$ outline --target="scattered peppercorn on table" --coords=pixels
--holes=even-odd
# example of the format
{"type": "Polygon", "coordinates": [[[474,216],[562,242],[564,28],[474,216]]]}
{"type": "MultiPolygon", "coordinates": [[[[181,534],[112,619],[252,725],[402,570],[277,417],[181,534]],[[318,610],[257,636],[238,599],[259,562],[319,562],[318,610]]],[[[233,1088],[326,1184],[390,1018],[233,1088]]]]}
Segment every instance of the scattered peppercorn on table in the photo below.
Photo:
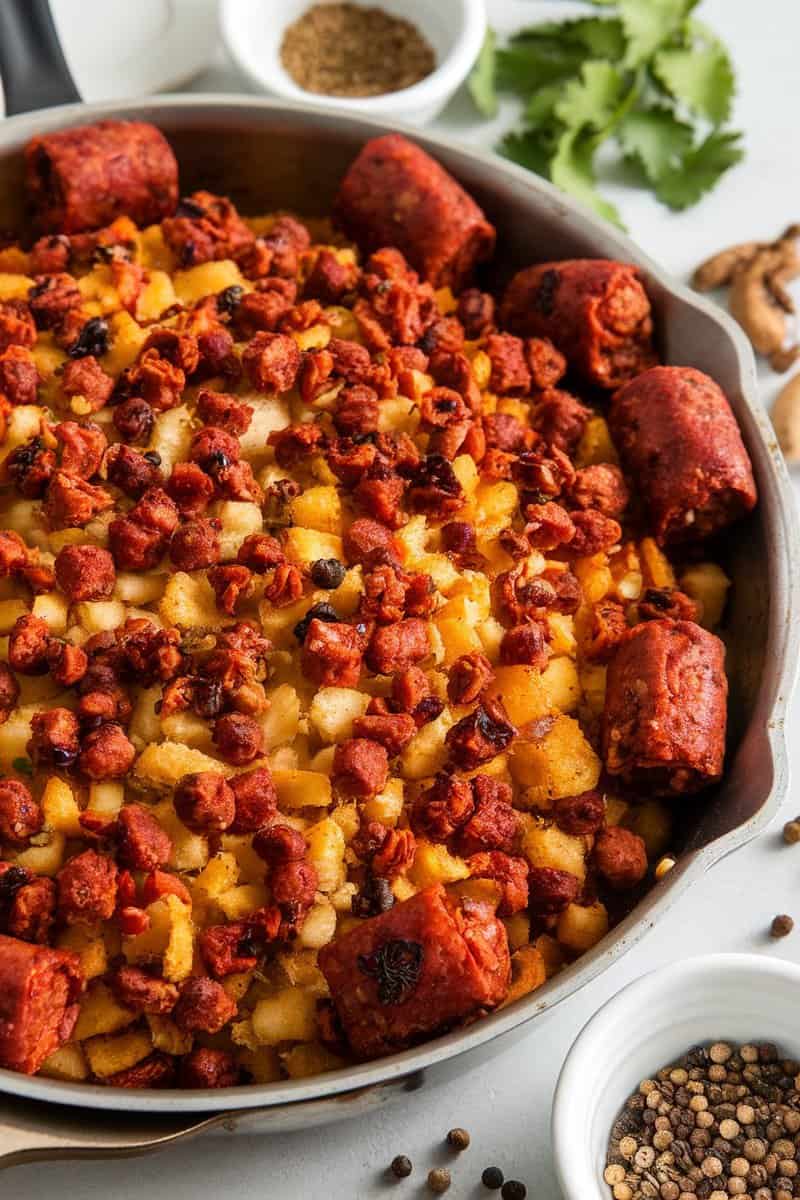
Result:
{"type": "MultiPolygon", "coordinates": [[[[396,1154],[406,1153],[413,1159],[418,1182],[424,1180],[428,1170],[446,1165],[451,1172],[453,1181],[449,1194],[457,1196],[470,1194],[479,1180],[481,1172],[487,1163],[501,1162],[507,1177],[518,1177],[526,1181],[529,1193],[555,1197],[555,1188],[546,1157],[547,1138],[546,1127],[553,1076],[571,1037],[588,1014],[626,979],[640,972],[647,964],[657,962],[672,949],[674,953],[687,953],[690,949],[701,950],[713,942],[714,948],[739,947],[763,936],[767,942],[769,922],[776,912],[793,911],[788,881],[793,873],[790,866],[784,867],[785,858],[776,865],[774,846],[769,849],[761,845],[745,851],[730,863],[723,863],[714,873],[714,894],[710,889],[713,880],[709,880],[704,905],[704,919],[712,920],[708,909],[722,907],[743,914],[738,929],[716,925],[713,937],[709,937],[708,927],[704,930],[695,929],[693,915],[701,902],[698,889],[683,901],[666,925],[680,924],[681,928],[671,931],[667,927],[659,936],[659,945],[645,945],[626,960],[617,970],[615,978],[602,979],[591,989],[592,997],[574,997],[551,1021],[552,1038],[544,1038],[548,1043],[546,1050],[542,1045],[542,1039],[536,1038],[502,1055],[488,1067],[466,1076],[459,1084],[441,1090],[430,1096],[423,1095],[401,1113],[398,1109],[388,1118],[375,1117],[366,1122],[379,1134],[382,1153],[367,1164],[357,1148],[362,1134],[345,1126],[338,1130],[318,1132],[315,1136],[318,1149],[309,1155],[307,1136],[302,1139],[296,1135],[282,1142],[280,1158],[296,1156],[296,1162],[290,1166],[278,1159],[278,1150],[267,1142],[261,1141],[257,1146],[246,1138],[240,1143],[242,1152],[237,1155],[237,1167],[241,1176],[241,1195],[256,1195],[263,1186],[264,1173],[268,1172],[277,1189],[290,1196],[302,1194],[315,1177],[317,1154],[342,1164],[342,1190],[337,1190],[337,1185],[327,1185],[332,1195],[383,1195],[385,1187],[384,1169],[396,1154]],[[471,1147],[454,1162],[442,1154],[441,1145],[448,1128],[454,1125],[463,1125],[469,1129],[472,1139],[471,1147]],[[774,902],[765,901],[763,912],[755,900],[761,890],[758,881],[770,875],[786,880],[783,892],[770,893],[775,896],[774,902]],[[755,881],[751,886],[747,908],[738,900],[743,872],[755,881]],[[743,865],[746,855],[752,864],[752,873],[746,872],[743,865]],[[530,1152],[529,1145],[536,1145],[536,1153],[530,1152]],[[528,1046],[530,1053],[522,1053],[528,1046]]],[[[220,1182],[228,1177],[224,1155],[212,1146],[197,1144],[189,1151],[180,1151],[156,1164],[145,1162],[137,1166],[137,1195],[142,1185],[142,1179],[154,1181],[151,1185],[157,1194],[166,1167],[170,1180],[174,1169],[176,1183],[169,1188],[177,1195],[184,1194],[183,1189],[189,1187],[178,1163],[186,1163],[190,1178],[194,1178],[193,1188],[198,1188],[201,1170],[206,1180],[217,1172],[220,1182]]],[[[319,593],[314,602],[336,608],[335,594],[347,579],[336,581],[336,568],[317,565],[332,560],[341,564],[338,547],[328,542],[321,548],[316,540],[310,546],[303,548],[308,557],[289,558],[287,562],[314,564],[313,588],[319,593]],[[330,570],[334,571],[332,575],[325,574],[330,570]],[[335,587],[325,586],[333,582],[335,587]]],[[[67,1168],[77,1178],[99,1181],[111,1178],[120,1182],[115,1185],[116,1194],[134,1194],[128,1168],[117,1164],[91,1168],[67,1168]]],[[[281,810],[285,811],[286,797],[302,795],[307,804],[307,787],[313,782],[307,778],[296,780],[291,775],[298,767],[288,766],[273,769],[281,810]]],[[[275,644],[287,648],[299,644],[293,630],[305,613],[291,616],[280,628],[277,641],[273,632],[263,631],[275,644]]],[[[155,898],[167,911],[163,924],[158,931],[161,936],[171,937],[172,923],[171,913],[179,912],[180,897],[161,896],[155,898]]],[[[190,821],[201,814],[208,796],[202,788],[196,795],[187,788],[185,797],[181,800],[185,813],[193,812],[190,821]]],[[[375,897],[371,897],[368,890],[363,902],[378,909],[389,902],[385,885],[386,877],[379,874],[375,878],[375,897]]],[[[128,597],[122,603],[126,608],[140,609],[144,612],[160,611],[162,598],[128,597]]],[[[448,866],[436,853],[428,864],[423,851],[422,864],[430,873],[431,885],[442,881],[441,871],[448,866]]],[[[534,789],[541,786],[542,764],[534,762],[530,765],[531,783],[512,778],[512,786],[534,789]]],[[[451,662],[445,662],[444,673],[450,675],[450,669],[463,654],[477,652],[477,647],[462,647],[457,644],[450,650],[451,662]]],[[[178,781],[159,774],[158,758],[152,765],[153,778],[164,794],[178,781]]],[[[302,634],[304,648],[310,632],[313,639],[321,627],[333,623],[325,620],[324,610],[314,623],[310,622],[302,634]]],[[[230,877],[217,881],[219,889],[213,899],[223,897],[231,891],[238,891],[243,885],[238,879],[231,888],[230,877]]],[[[294,526],[334,538],[342,535],[329,528],[317,529],[310,519],[294,526]]],[[[162,455],[161,471],[169,471],[182,455],[170,459],[168,446],[165,454],[159,446],[155,452],[162,455]]],[[[381,984],[378,974],[379,966],[370,960],[365,977],[368,982],[373,981],[377,991],[381,984]]],[[[206,765],[192,757],[181,776],[201,774],[206,765]]],[[[335,707],[319,714],[320,721],[333,722],[324,728],[334,729],[338,711],[335,707]]],[[[441,634],[443,645],[447,648],[451,640],[456,638],[458,621],[454,619],[452,630],[445,629],[441,634]]],[[[213,590],[205,596],[203,611],[207,614],[216,607],[216,598],[213,590]]],[[[224,771],[228,778],[245,777],[253,768],[247,763],[244,768],[237,767],[230,773],[224,771]]],[[[194,611],[191,606],[198,602],[196,597],[177,596],[177,603],[190,606],[185,610],[189,615],[194,611]]],[[[777,952],[793,955],[792,941],[791,936],[781,943],[777,952]]],[[[484,765],[465,768],[464,774],[474,771],[495,779],[484,765]]],[[[445,886],[452,895],[461,882],[456,878],[448,879],[444,876],[445,886]]],[[[552,664],[560,658],[571,659],[569,652],[550,657],[544,673],[552,669],[552,664]]],[[[269,1020],[283,1020],[282,1014],[265,1012],[265,1029],[270,1029],[269,1020]]],[[[348,719],[352,721],[382,714],[351,713],[348,719]]],[[[91,784],[101,796],[101,789],[111,787],[105,780],[91,784]]],[[[289,497],[289,507],[298,499],[302,502],[312,488],[308,488],[298,497],[289,497]]],[[[291,727],[292,713],[291,709],[280,717],[286,722],[285,728],[291,727]]],[[[227,921],[236,921],[243,908],[226,915],[227,921]]],[[[204,752],[217,759],[218,751],[207,744],[204,752]]],[[[688,249],[684,252],[687,266],[696,256],[688,249]]],[[[172,445],[180,445],[179,438],[186,431],[176,431],[172,445]]],[[[223,832],[219,836],[225,839],[247,836],[223,832]]],[[[353,802],[357,807],[372,800],[356,797],[353,802]]],[[[271,564],[266,569],[266,580],[272,571],[282,564],[271,564]]],[[[258,898],[252,895],[242,898],[242,904],[251,903],[258,898]]],[[[465,861],[470,857],[449,852],[450,857],[465,861]]],[[[500,919],[510,926],[517,914],[500,919]]],[[[525,653],[532,653],[529,638],[525,638],[525,653]]],[[[20,1174],[19,1179],[34,1178],[24,1169],[20,1174]]],[[[370,848],[368,852],[374,856],[380,853],[383,847],[375,849],[370,848]]],[[[571,750],[573,744],[569,740],[555,745],[565,746],[571,750]]],[[[173,739],[177,742],[186,741],[179,731],[173,739]]],[[[516,727],[513,714],[506,712],[510,723],[516,727]]],[[[87,416],[76,411],[75,416],[79,422],[87,416]]],[[[99,601],[83,600],[78,604],[91,605],[99,601]]],[[[149,440],[139,445],[142,450],[149,449],[149,440]]],[[[225,286],[243,286],[235,281],[228,281],[225,286]]],[[[320,1165],[318,1178],[322,1186],[323,1169],[320,1165]]],[[[229,469],[230,464],[218,464],[221,471],[229,469]]],[[[312,486],[331,487],[329,483],[316,483],[312,486]]],[[[215,783],[224,799],[228,799],[226,793],[215,783]]],[[[224,522],[220,534],[224,537],[227,530],[224,522]]],[[[205,871],[206,866],[186,869],[205,871]]],[[[679,266],[683,263],[683,257],[675,257],[679,266]]],[[[335,733],[327,744],[335,745],[335,733]]],[[[784,854],[791,856],[793,852],[788,846],[784,854]]],[[[575,719],[568,710],[564,718],[575,719]]],[[[162,721],[171,719],[169,712],[166,717],[159,716],[162,721]]],[[[152,873],[160,872],[164,867],[155,867],[152,873]]],[[[438,697],[450,706],[449,698],[438,697]]],[[[427,838],[417,839],[417,854],[420,840],[424,843],[427,838]]],[[[508,883],[504,882],[503,891],[508,893],[508,883]]],[[[376,818],[382,825],[384,813],[376,818]]],[[[641,564],[641,547],[636,548],[641,564]]],[[[529,813],[540,807],[535,802],[529,813]]],[[[430,845],[442,845],[431,838],[430,845]]],[[[269,710],[272,717],[275,708],[273,696],[273,707],[269,710]]],[[[437,717],[427,724],[434,724],[441,717],[437,717]]],[[[200,414],[206,424],[213,423],[200,414]]],[[[703,249],[708,247],[707,240],[702,242],[703,249]]],[[[769,948],[775,952],[775,943],[771,943],[769,948]]],[[[461,684],[460,674],[456,672],[456,679],[461,684]]],[[[134,932],[131,936],[135,938],[143,935],[134,932]]],[[[52,811],[58,811],[54,799],[52,811]]],[[[190,994],[184,1007],[189,1008],[190,994]]],[[[218,448],[214,446],[209,453],[215,453],[218,448]]],[[[214,811],[218,812],[219,804],[214,804],[214,811]]],[[[576,787],[570,794],[583,790],[576,787]]],[[[347,685],[342,685],[341,691],[348,690],[347,685]]],[[[86,336],[94,336],[94,331],[89,331],[86,336]]],[[[498,664],[494,662],[493,669],[497,672],[498,664]]],[[[355,763],[362,775],[361,764],[355,763]]],[[[188,749],[195,748],[189,740],[188,749]]],[[[263,873],[263,858],[259,870],[263,873]]],[[[293,683],[287,682],[286,687],[293,687],[293,683]]],[[[423,887],[416,895],[426,892],[423,887]]],[[[551,638],[549,645],[551,652],[553,643],[551,638]]],[[[367,958],[373,957],[368,949],[367,958]]],[[[67,559],[65,571],[70,567],[67,559]]],[[[307,354],[309,348],[305,347],[303,352],[307,354]]],[[[499,664],[501,671],[506,664],[499,664]]],[[[324,862],[324,850],[320,857],[324,862]]],[[[114,811],[110,804],[108,811],[114,811]]],[[[245,532],[241,540],[249,534],[245,532]]],[[[424,774],[417,779],[425,779],[424,774]]],[[[794,816],[793,811],[786,816],[794,816]]],[[[251,887],[257,884],[244,884],[251,887]]],[[[176,722],[178,730],[182,727],[176,722]]],[[[467,683],[475,682],[470,678],[467,683]]]]}

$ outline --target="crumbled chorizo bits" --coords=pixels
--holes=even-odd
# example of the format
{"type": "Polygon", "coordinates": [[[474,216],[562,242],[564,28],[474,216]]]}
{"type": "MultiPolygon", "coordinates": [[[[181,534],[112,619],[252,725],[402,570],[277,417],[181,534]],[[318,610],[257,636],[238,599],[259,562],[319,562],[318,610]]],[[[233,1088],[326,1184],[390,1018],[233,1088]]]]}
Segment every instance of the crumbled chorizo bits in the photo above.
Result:
{"type": "Polygon", "coordinates": [[[397,134],[368,143],[344,179],[333,224],[284,215],[243,218],[229,199],[201,190],[179,200],[176,160],[159,132],[142,123],[106,122],[35,139],[28,152],[28,194],[40,239],[0,249],[0,980],[0,1065],[122,1087],[216,1087],[307,1076],[413,1044],[527,995],[597,941],[674,858],[669,808],[654,796],[692,793],[721,777],[726,713],[723,646],[715,634],[730,582],[698,545],[756,502],[749,462],[723,393],[697,370],[656,365],[650,305],[640,274],[627,264],[581,260],[524,268],[497,299],[475,286],[474,267],[492,252],[496,233],[474,201],[426,154],[397,134]],[[608,421],[592,404],[599,388],[612,393],[608,421]],[[670,562],[663,545],[683,547],[685,568],[670,562]],[[407,197],[407,220],[397,223],[395,196],[407,197]]]}

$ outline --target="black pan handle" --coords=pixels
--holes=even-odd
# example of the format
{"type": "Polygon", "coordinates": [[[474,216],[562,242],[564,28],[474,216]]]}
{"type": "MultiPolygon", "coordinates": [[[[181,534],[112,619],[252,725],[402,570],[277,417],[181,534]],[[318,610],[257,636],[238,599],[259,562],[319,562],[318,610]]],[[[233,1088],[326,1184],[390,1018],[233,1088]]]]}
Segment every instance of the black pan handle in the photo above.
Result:
{"type": "Polygon", "coordinates": [[[6,114],[11,115],[81,100],[62,51],[50,8],[49,0],[0,0],[0,71],[5,99],[6,114]]]}

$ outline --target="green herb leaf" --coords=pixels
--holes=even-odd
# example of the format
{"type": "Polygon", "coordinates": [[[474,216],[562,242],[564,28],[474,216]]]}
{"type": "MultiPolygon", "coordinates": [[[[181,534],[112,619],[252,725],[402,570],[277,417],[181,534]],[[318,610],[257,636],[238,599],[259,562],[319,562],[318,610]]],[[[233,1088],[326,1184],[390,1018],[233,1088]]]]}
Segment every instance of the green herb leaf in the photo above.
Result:
{"type": "Polygon", "coordinates": [[[477,109],[484,117],[491,118],[497,115],[498,103],[495,85],[496,67],[496,38],[493,30],[488,27],[482,47],[468,80],[468,90],[477,109]]]}
{"type": "Polygon", "coordinates": [[[671,168],[683,159],[693,144],[692,127],[678,120],[670,110],[665,108],[653,108],[648,110],[638,109],[628,113],[622,120],[617,129],[617,136],[626,156],[639,164],[648,182],[655,183],[671,168]]]}
{"type": "Polygon", "coordinates": [[[714,42],[703,48],[694,47],[690,49],[664,49],[656,55],[653,64],[653,69],[656,76],[673,97],[691,111],[708,120],[717,128],[729,118],[734,89],[734,74],[728,54],[719,43],[714,42]]]}
{"type": "Polygon", "coordinates": [[[575,129],[569,129],[562,134],[555,155],[550,164],[550,177],[552,182],[619,227],[623,227],[618,211],[613,205],[603,199],[596,189],[593,160],[597,145],[597,139],[587,132],[582,133],[575,129]]]}
{"type": "Polygon", "coordinates": [[[19,757],[12,760],[12,767],[17,773],[31,775],[33,774],[33,765],[30,759],[23,757],[19,757]]]}
{"type": "Polygon", "coordinates": [[[666,171],[658,181],[655,190],[657,197],[672,209],[682,210],[694,204],[717,183],[722,174],[742,159],[743,151],[739,144],[741,135],[735,132],[723,133],[717,131],[712,133],[699,145],[691,149],[677,164],[666,171]]]}
{"type": "Polygon", "coordinates": [[[587,51],[588,56],[616,61],[622,58],[625,48],[625,38],[621,21],[616,18],[587,17],[563,22],[550,22],[522,29],[510,39],[513,45],[524,43],[528,45],[537,44],[541,49],[548,48],[552,54],[555,48],[569,46],[587,51]]]}
{"type": "Polygon", "coordinates": [[[586,48],[567,45],[555,48],[534,42],[519,42],[505,49],[498,50],[496,57],[496,86],[528,96],[538,88],[554,82],[566,80],[576,73],[587,56],[586,48]]]}
{"type": "Polygon", "coordinates": [[[591,60],[583,65],[579,79],[570,81],[563,89],[563,98],[555,105],[555,113],[566,126],[575,130],[589,128],[599,132],[605,129],[612,120],[622,99],[624,85],[620,72],[608,62],[591,60]]]}
{"type": "Polygon", "coordinates": [[[619,10],[627,42],[627,48],[624,61],[627,66],[636,66],[646,61],[669,39],[679,31],[695,0],[619,0],[619,10]]]}
{"type": "Polygon", "coordinates": [[[563,84],[550,84],[538,89],[533,93],[524,109],[524,117],[529,127],[536,129],[552,123],[555,118],[555,109],[563,95],[563,84]]]}
{"type": "Polygon", "coordinates": [[[511,132],[503,139],[498,148],[504,156],[524,167],[546,178],[550,177],[549,165],[554,151],[552,141],[537,132],[530,130],[523,133],[511,132]]]}

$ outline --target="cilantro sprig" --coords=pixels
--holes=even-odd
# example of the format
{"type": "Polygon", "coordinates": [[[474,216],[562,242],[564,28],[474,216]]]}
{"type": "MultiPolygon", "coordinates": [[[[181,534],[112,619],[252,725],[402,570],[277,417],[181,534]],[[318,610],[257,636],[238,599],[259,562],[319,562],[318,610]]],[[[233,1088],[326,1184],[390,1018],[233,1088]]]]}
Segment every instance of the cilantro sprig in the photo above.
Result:
{"type": "Polygon", "coordinates": [[[514,93],[523,100],[522,126],[506,134],[499,147],[504,155],[545,177],[618,225],[620,213],[598,191],[595,163],[600,146],[612,146],[640,184],[650,187],[661,202],[677,211],[691,206],[716,184],[723,173],[742,159],[741,134],[727,128],[735,86],[733,67],[725,47],[711,31],[691,15],[699,0],[589,0],[602,14],[528,27],[514,35],[506,47],[498,47],[490,30],[468,84],[474,103],[484,117],[496,116],[499,91],[514,93]]]}

